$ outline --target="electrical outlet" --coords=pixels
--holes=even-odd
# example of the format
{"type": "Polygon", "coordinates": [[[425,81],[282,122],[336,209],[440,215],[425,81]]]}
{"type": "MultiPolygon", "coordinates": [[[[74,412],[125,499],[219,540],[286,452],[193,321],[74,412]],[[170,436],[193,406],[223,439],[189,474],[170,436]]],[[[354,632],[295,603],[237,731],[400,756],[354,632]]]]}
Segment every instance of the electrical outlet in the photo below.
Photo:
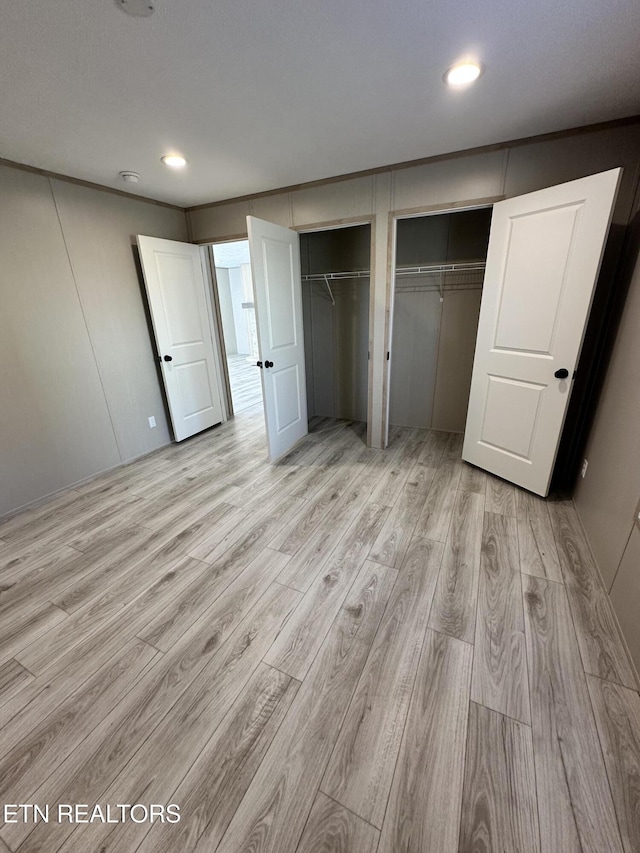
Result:
{"type": "Polygon", "coordinates": [[[584,478],[587,472],[588,466],[588,460],[584,459],[581,470],[581,477],[584,478]]]}
{"type": "Polygon", "coordinates": [[[151,428],[155,428],[156,426],[156,420],[154,416],[150,416],[148,419],[150,429],[151,428]]]}

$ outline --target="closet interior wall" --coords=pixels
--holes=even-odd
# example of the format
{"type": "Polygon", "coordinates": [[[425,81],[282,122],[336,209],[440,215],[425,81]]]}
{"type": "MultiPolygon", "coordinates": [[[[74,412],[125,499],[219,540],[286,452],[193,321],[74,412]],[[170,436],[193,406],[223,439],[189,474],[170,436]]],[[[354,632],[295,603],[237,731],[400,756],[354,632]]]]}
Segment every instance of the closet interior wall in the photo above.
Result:
{"type": "Polygon", "coordinates": [[[301,234],[301,260],[308,412],[310,418],[315,416],[341,418],[366,422],[368,405],[368,376],[370,261],[371,229],[368,224],[324,231],[301,234]]]}
{"type": "Polygon", "coordinates": [[[470,386],[491,217],[491,207],[402,219],[397,220],[395,286],[390,383],[390,423],[394,425],[460,432],[464,432],[470,386]],[[461,269],[446,269],[459,264],[464,265],[461,269]],[[412,272],[426,267],[432,270],[412,272]]]}

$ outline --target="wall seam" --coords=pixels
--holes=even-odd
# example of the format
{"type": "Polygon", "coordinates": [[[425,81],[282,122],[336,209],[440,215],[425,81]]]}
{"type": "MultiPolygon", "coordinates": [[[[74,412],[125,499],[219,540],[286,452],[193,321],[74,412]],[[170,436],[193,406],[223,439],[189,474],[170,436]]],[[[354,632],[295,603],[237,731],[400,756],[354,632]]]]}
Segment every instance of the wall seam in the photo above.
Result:
{"type": "Polygon", "coordinates": [[[630,532],[625,542],[624,548],[622,550],[621,556],[617,567],[610,585],[607,590],[610,595],[613,589],[615,582],[620,570],[625,554],[630,542],[631,538],[633,534],[636,523],[634,519],[631,528],[630,532]]]}
{"type": "Polygon", "coordinates": [[[506,188],[507,178],[509,159],[511,148],[507,146],[503,160],[503,164],[502,183],[501,194],[506,197],[506,188]]]}
{"type": "Polygon", "coordinates": [[[69,266],[88,339],[95,365],[98,378],[104,399],[116,447],[121,463],[125,461],[119,442],[109,401],[89,327],[84,306],[78,285],[76,274],[69,250],[60,212],[51,179],[47,178],[48,183],[56,214],[69,266]]]}

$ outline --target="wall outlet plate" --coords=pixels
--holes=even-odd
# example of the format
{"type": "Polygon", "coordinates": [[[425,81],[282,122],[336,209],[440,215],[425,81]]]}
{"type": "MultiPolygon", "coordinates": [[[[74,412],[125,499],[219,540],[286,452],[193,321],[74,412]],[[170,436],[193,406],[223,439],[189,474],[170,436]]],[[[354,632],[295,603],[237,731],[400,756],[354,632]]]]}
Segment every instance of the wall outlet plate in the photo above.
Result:
{"type": "Polygon", "coordinates": [[[156,426],[156,420],[154,416],[150,416],[148,419],[150,429],[151,428],[155,428],[156,426]]]}

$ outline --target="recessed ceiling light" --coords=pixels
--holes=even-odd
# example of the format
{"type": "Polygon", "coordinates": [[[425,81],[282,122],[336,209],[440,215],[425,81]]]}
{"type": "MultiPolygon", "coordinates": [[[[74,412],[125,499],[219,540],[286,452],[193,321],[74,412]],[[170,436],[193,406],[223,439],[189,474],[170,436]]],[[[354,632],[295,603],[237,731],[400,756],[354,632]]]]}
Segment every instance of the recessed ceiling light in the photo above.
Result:
{"type": "Polygon", "coordinates": [[[466,61],[457,64],[448,69],[444,76],[444,81],[449,85],[455,87],[465,86],[473,82],[479,78],[483,72],[484,68],[479,62],[466,61]]]}
{"type": "Polygon", "coordinates": [[[161,160],[164,164],[172,168],[177,169],[183,168],[186,164],[186,159],[180,155],[174,154],[162,156],[161,160]]]}

